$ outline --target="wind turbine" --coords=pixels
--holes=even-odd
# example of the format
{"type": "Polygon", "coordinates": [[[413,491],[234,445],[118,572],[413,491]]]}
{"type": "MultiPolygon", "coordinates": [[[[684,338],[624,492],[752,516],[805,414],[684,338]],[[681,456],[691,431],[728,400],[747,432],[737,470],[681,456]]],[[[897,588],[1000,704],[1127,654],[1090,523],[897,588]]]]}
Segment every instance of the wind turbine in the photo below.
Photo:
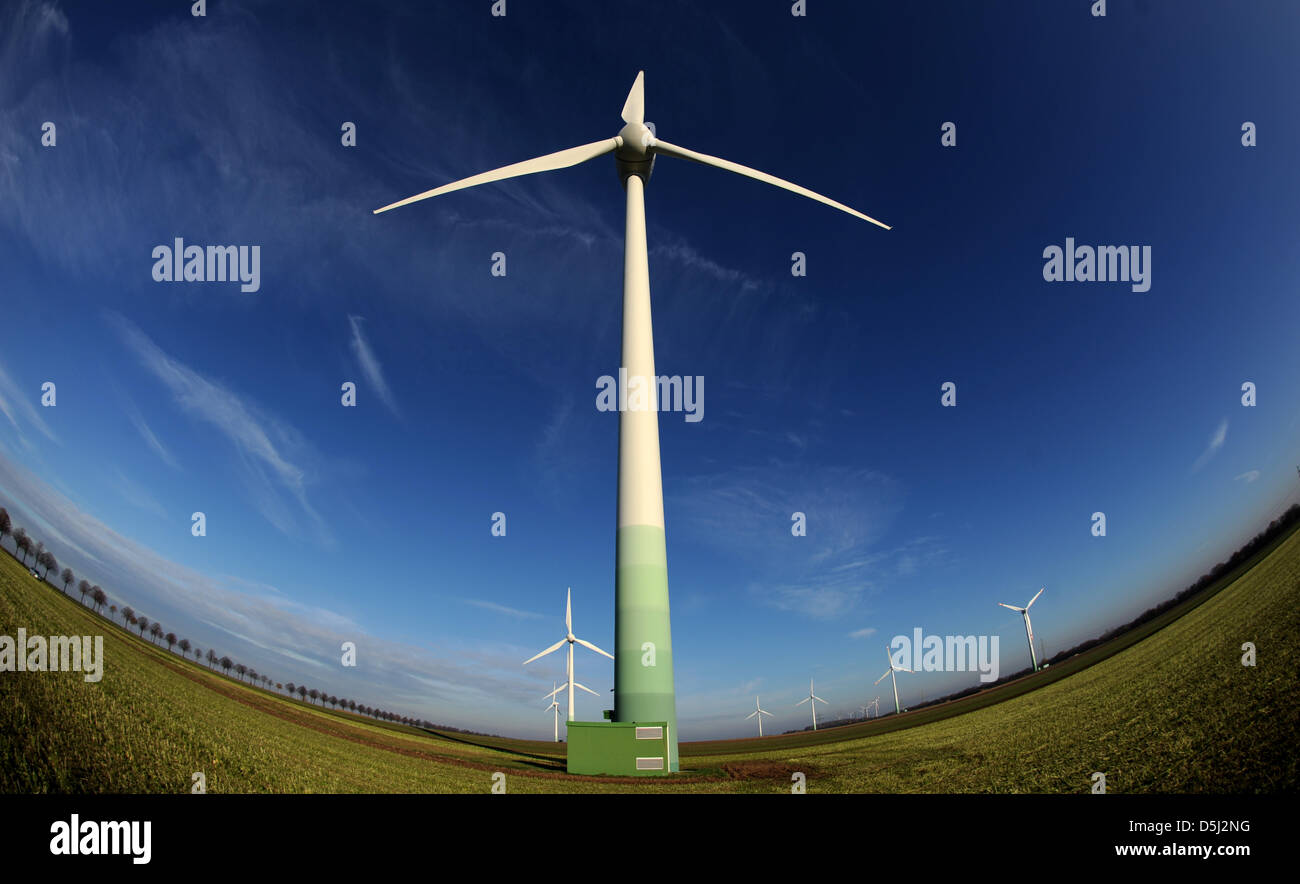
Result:
{"type": "Polygon", "coordinates": [[[773,714],[761,709],[758,696],[756,696],[756,710],[744,719],[747,720],[757,717],[758,723],[759,736],[763,737],[762,724],[762,716],[765,715],[771,716],[773,714]]]}
{"type": "Polygon", "coordinates": [[[795,707],[811,701],[813,731],[817,730],[817,722],[815,708],[815,702],[822,702],[826,705],[827,701],[815,695],[812,678],[810,681],[810,691],[809,696],[797,703],[795,707]]]}
{"type": "Polygon", "coordinates": [[[577,687],[599,697],[598,693],[574,681],[574,644],[580,644],[612,659],[616,659],[607,652],[588,642],[575,636],[572,629],[571,604],[571,587],[566,598],[566,637],[545,650],[525,661],[525,665],[568,644],[567,675],[567,684],[558,688],[547,696],[552,696],[562,690],[568,689],[568,721],[574,721],[574,688],[577,687]]]}
{"type": "Polygon", "coordinates": [[[1031,660],[1034,671],[1038,671],[1039,667],[1034,642],[1034,637],[1029,613],[1029,609],[1046,588],[1042,587],[1039,591],[1023,608],[1005,604],[1006,603],[997,603],[998,605],[1020,613],[1023,617],[1031,653],[1031,660]]]}
{"type": "MultiPolygon", "coordinates": [[[[836,201],[785,180],[727,160],[683,148],[658,138],[644,119],[644,73],[640,71],[620,113],[625,125],[616,136],[527,160],[436,187],[376,210],[374,214],[473,186],[572,166],[612,153],[626,193],[625,240],[621,366],[629,385],[637,380],[653,392],[645,409],[620,409],[619,422],[618,487],[615,592],[615,641],[616,645],[614,722],[667,721],[669,729],[669,771],[679,770],[658,422],[645,218],[644,191],[658,154],[683,159],[741,174],[827,205],[888,230],[888,226],[836,201]],[[645,653],[654,653],[655,666],[641,665],[645,653]]],[[[733,140],[744,143],[743,130],[733,140]]]]}
{"type": "Polygon", "coordinates": [[[896,675],[897,670],[911,673],[913,671],[903,666],[895,667],[893,663],[893,659],[889,652],[889,647],[886,645],[886,653],[890,668],[876,680],[874,684],[878,684],[887,676],[891,677],[896,709],[896,714],[901,713],[897,690],[896,675]]]}
{"type": "Polygon", "coordinates": [[[553,691],[548,696],[552,701],[550,706],[546,707],[547,711],[554,710],[554,726],[555,730],[554,737],[554,742],[559,742],[558,733],[559,710],[560,708],[555,696],[562,688],[556,686],[553,681],[553,691]]]}

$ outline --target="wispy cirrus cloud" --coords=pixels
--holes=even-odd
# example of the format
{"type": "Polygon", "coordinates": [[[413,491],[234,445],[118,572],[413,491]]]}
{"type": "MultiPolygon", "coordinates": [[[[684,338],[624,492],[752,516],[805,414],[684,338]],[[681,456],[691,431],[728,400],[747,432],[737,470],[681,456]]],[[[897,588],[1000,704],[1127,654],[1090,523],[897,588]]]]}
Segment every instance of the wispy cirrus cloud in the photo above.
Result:
{"type": "Polygon", "coordinates": [[[1258,480],[1261,475],[1261,471],[1257,470],[1251,470],[1235,476],[1233,481],[1243,481],[1248,484],[1252,483],[1258,480]]]}
{"type": "Polygon", "coordinates": [[[858,639],[867,638],[873,635],[877,632],[877,628],[869,627],[856,630],[848,634],[851,639],[858,639]]]}
{"type": "Polygon", "coordinates": [[[876,470],[835,466],[797,470],[776,461],[764,467],[735,468],[722,474],[692,478],[670,499],[690,523],[692,536],[735,556],[754,572],[745,587],[760,603],[816,619],[831,619],[849,614],[882,580],[896,576],[904,555],[925,561],[930,541],[880,549],[880,541],[901,507],[902,491],[900,482],[876,470]],[[795,513],[803,513],[806,534],[798,537],[792,533],[795,513]]]}
{"type": "Polygon", "coordinates": [[[37,409],[32,403],[32,397],[24,392],[10,376],[1,362],[0,365],[0,411],[19,433],[21,439],[22,429],[19,423],[19,417],[53,442],[59,442],[58,438],[44,420],[37,409]]]}
{"type": "Polygon", "coordinates": [[[349,345],[357,359],[360,368],[367,381],[393,415],[400,418],[400,414],[395,399],[382,371],[382,367],[361,326],[364,317],[348,315],[351,334],[349,345]]]}
{"type": "Polygon", "coordinates": [[[180,469],[180,465],[170,451],[159,439],[133,402],[128,399],[126,411],[129,420],[150,449],[156,453],[167,465],[175,469],[180,469]]]}
{"type": "Polygon", "coordinates": [[[119,469],[115,469],[110,484],[126,502],[138,508],[151,513],[163,519],[168,518],[163,506],[151,493],[138,483],[130,479],[119,469]]]}
{"type": "Polygon", "coordinates": [[[467,604],[520,619],[546,619],[544,615],[537,613],[514,608],[486,600],[470,599],[462,600],[467,604]]]}
{"type": "Polygon", "coordinates": [[[308,480],[306,470],[289,458],[289,451],[306,452],[308,447],[304,437],[294,428],[265,415],[252,403],[167,354],[137,327],[119,314],[108,312],[105,319],[143,366],[172,393],[175,403],[183,412],[216,428],[234,446],[246,484],[261,514],[278,529],[291,536],[297,533],[297,521],[282,495],[287,493],[306,517],[318,540],[328,545],[334,541],[323,519],[312,505],[307,492],[308,480]]]}
{"type": "Polygon", "coordinates": [[[1229,422],[1225,417],[1220,423],[1212,435],[1205,450],[1192,466],[1192,473],[1197,472],[1204,468],[1213,457],[1225,445],[1229,422]]]}

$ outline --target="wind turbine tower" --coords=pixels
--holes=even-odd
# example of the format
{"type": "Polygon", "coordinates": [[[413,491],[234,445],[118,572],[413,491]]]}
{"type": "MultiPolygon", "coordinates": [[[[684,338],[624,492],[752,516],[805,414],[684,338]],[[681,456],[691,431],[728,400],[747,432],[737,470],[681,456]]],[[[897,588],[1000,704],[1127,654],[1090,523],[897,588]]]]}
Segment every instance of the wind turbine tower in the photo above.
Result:
{"type": "Polygon", "coordinates": [[[897,715],[901,712],[897,690],[896,675],[897,670],[911,673],[913,671],[903,666],[894,667],[893,659],[889,652],[889,647],[886,645],[886,653],[890,668],[875,681],[875,684],[879,684],[886,676],[890,676],[893,686],[893,690],[897,715]]]}
{"type": "Polygon", "coordinates": [[[1022,614],[1031,654],[1031,661],[1034,671],[1038,671],[1039,667],[1030,617],[1029,610],[1045,589],[1045,587],[1040,589],[1024,608],[1000,603],[996,604],[1022,614]]]}
{"type": "Polygon", "coordinates": [[[814,732],[817,728],[817,721],[815,707],[815,702],[821,702],[827,705],[827,701],[815,695],[812,678],[810,681],[810,691],[809,696],[797,703],[796,707],[806,702],[811,704],[812,714],[812,725],[814,732]]]}
{"type": "Polygon", "coordinates": [[[574,721],[574,687],[579,688],[599,697],[597,692],[576,682],[574,676],[574,644],[580,644],[590,649],[613,659],[612,655],[591,643],[576,637],[572,629],[571,600],[571,587],[566,598],[566,637],[557,642],[550,647],[525,661],[525,665],[562,647],[567,643],[568,647],[567,664],[567,684],[552,692],[552,696],[560,690],[568,690],[568,721],[574,721]]]}
{"type": "Polygon", "coordinates": [[[747,720],[757,717],[758,723],[758,734],[761,738],[763,735],[762,724],[762,716],[766,715],[770,716],[773,714],[761,709],[759,698],[758,698],[756,695],[756,710],[744,719],[747,720]]]}
{"type": "MultiPolygon", "coordinates": [[[[612,153],[626,196],[621,368],[630,389],[639,383],[648,394],[645,408],[621,408],[619,416],[615,591],[615,722],[667,722],[668,771],[678,771],[677,729],[658,424],[658,388],[655,375],[644,195],[657,156],[663,155],[711,166],[758,180],[824,204],[888,230],[888,226],[856,210],[796,184],[740,164],[684,148],[658,138],[644,118],[644,71],[638,73],[620,114],[625,125],[616,136],[523,161],[428,190],[376,210],[375,214],[461,189],[530,174],[570,167],[612,153]]],[[[747,134],[741,129],[731,141],[744,145],[747,134]]]]}

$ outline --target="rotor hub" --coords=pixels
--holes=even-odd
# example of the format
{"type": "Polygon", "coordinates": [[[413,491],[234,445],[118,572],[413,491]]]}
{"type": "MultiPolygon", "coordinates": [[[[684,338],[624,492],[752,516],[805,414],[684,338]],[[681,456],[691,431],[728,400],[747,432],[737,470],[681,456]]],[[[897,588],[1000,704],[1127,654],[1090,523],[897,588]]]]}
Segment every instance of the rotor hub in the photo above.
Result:
{"type": "Polygon", "coordinates": [[[615,150],[615,158],[621,181],[625,187],[629,176],[636,175],[642,179],[643,183],[648,183],[653,168],[655,156],[653,149],[655,142],[653,123],[628,123],[619,133],[620,146],[615,150]]]}

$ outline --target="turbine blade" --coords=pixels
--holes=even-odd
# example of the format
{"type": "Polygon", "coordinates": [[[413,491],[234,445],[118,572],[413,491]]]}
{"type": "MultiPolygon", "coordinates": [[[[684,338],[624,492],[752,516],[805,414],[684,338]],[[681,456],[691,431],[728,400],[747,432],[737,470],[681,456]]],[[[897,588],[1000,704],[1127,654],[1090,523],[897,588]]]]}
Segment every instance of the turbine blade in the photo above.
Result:
{"type": "Polygon", "coordinates": [[[561,685],[548,694],[543,698],[551,698],[567,689],[567,685],[561,685]]]}
{"type": "Polygon", "coordinates": [[[566,595],[566,628],[569,633],[572,634],[571,609],[571,588],[569,588],[566,595]]]}
{"type": "Polygon", "coordinates": [[[805,698],[794,705],[798,706],[801,705],[806,702],[810,702],[808,701],[812,698],[805,698]]]}
{"type": "Polygon", "coordinates": [[[637,76],[625,102],[621,117],[625,123],[634,124],[640,124],[644,122],[644,71],[640,71],[637,76]]]}
{"type": "Polygon", "coordinates": [[[1030,601],[1025,607],[1026,612],[1042,593],[1045,589],[1045,587],[1039,589],[1039,591],[1030,601]]]}
{"type": "Polygon", "coordinates": [[[902,671],[906,672],[913,673],[913,670],[911,670],[905,667],[898,667],[897,666],[896,671],[902,671]]]}
{"type": "Polygon", "coordinates": [[[886,677],[890,675],[893,670],[892,668],[888,670],[873,683],[878,684],[886,677]]]}
{"type": "Polygon", "coordinates": [[[1026,609],[1010,605],[1003,603],[997,603],[998,605],[1012,610],[1018,612],[1023,613],[1026,609]]]}
{"type": "Polygon", "coordinates": [[[610,138],[531,159],[486,172],[429,190],[375,210],[374,215],[435,196],[483,184],[520,176],[565,168],[593,159],[616,149],[622,142],[617,138],[610,138]]]}
{"type": "Polygon", "coordinates": [[[613,655],[584,640],[575,637],[575,641],[583,646],[606,656],[612,660],[614,659],[613,655]]]}
{"type": "Polygon", "coordinates": [[[888,230],[890,226],[829,198],[780,178],[727,160],[693,151],[656,139],[652,148],[658,153],[717,167],[767,183],[822,203],[888,230]]]}
{"type": "Polygon", "coordinates": [[[757,711],[754,712],[750,714],[751,715],[746,716],[744,720],[748,720],[758,715],[757,711]]]}
{"type": "Polygon", "coordinates": [[[566,643],[566,639],[562,639],[551,647],[525,661],[523,665],[525,665],[562,647],[566,643]]]}
{"type": "Polygon", "coordinates": [[[820,702],[826,703],[828,702],[819,697],[813,696],[812,700],[813,699],[820,702]]]}
{"type": "Polygon", "coordinates": [[[599,694],[593,690],[575,681],[574,686],[594,695],[599,697],[599,694]]]}

